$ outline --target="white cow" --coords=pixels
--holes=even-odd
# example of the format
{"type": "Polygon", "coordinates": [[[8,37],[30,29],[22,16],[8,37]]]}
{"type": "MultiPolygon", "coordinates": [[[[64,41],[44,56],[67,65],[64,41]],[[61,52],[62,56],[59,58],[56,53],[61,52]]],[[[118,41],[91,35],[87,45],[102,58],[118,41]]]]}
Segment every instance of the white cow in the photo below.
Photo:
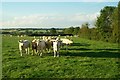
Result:
{"type": "Polygon", "coordinates": [[[62,43],[69,45],[73,43],[74,42],[70,40],[65,38],[60,39],[62,40],[62,43]]]}
{"type": "Polygon", "coordinates": [[[62,46],[66,45],[66,49],[66,51],[68,47],[67,46],[73,43],[74,42],[70,40],[65,38],[63,38],[61,39],[62,43],[62,46]]]}
{"type": "Polygon", "coordinates": [[[30,42],[27,40],[20,40],[18,41],[19,45],[19,48],[21,56],[22,56],[24,52],[27,54],[29,54],[30,42]]]}
{"type": "Polygon", "coordinates": [[[53,45],[54,57],[57,57],[55,56],[59,57],[59,53],[61,45],[61,43],[62,41],[57,38],[54,42],[53,40],[53,45]]]}

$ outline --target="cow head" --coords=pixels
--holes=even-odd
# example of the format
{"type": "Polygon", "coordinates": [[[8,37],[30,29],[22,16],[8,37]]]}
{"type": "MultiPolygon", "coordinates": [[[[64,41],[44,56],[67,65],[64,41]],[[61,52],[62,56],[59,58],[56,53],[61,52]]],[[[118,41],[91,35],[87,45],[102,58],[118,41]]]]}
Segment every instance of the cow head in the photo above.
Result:
{"type": "Polygon", "coordinates": [[[23,47],[23,40],[19,40],[19,42],[18,40],[19,46],[23,47]]]}

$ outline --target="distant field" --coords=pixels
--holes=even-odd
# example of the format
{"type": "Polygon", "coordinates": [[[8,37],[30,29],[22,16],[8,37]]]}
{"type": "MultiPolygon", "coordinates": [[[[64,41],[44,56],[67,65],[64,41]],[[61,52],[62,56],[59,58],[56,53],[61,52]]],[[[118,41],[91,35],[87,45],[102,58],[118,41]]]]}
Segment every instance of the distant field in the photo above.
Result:
{"type": "MultiPolygon", "coordinates": [[[[118,58],[120,58],[120,53],[118,53],[118,44],[108,43],[100,41],[96,41],[83,39],[75,37],[72,37],[74,44],[70,46],[68,46],[68,50],[65,49],[66,46],[61,49],[60,53],[60,57],[56,57],[56,58],[53,57],[53,53],[49,54],[47,53],[43,55],[43,57],[38,56],[26,55],[25,54],[22,58],[20,55],[18,47],[18,40],[20,39],[22,39],[15,36],[11,37],[7,36],[3,36],[2,39],[2,77],[4,78],[8,77],[6,78],[115,78],[119,77],[120,73],[118,70],[119,62],[118,63],[118,58]]],[[[27,39],[32,40],[32,37],[24,37],[24,39],[27,39]]]]}

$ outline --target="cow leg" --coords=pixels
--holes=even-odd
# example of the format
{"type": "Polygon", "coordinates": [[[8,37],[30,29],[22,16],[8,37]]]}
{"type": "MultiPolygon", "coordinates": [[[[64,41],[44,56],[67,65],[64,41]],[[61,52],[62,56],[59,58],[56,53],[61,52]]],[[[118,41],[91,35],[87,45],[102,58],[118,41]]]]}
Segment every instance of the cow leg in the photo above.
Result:
{"type": "Polygon", "coordinates": [[[32,55],[34,55],[34,49],[32,49],[32,55]]]}
{"type": "Polygon", "coordinates": [[[33,51],[32,55],[37,55],[37,50],[35,49],[33,49],[33,51]]]}
{"type": "Polygon", "coordinates": [[[40,52],[40,56],[42,56],[43,50],[40,50],[41,54],[40,52]]]}
{"type": "Polygon", "coordinates": [[[27,49],[26,47],[25,52],[27,55],[27,49]]]}
{"type": "Polygon", "coordinates": [[[35,49],[35,54],[37,54],[37,49],[35,49]]]}
{"type": "Polygon", "coordinates": [[[57,57],[59,57],[59,50],[57,53],[57,57]]]}
{"type": "Polygon", "coordinates": [[[39,55],[40,51],[38,48],[37,55],[39,55]]]}
{"type": "Polygon", "coordinates": [[[39,49],[37,52],[37,55],[39,55],[39,49]]]}
{"type": "Polygon", "coordinates": [[[49,48],[46,48],[47,53],[49,53],[49,48]]]}
{"type": "Polygon", "coordinates": [[[20,53],[22,57],[22,50],[20,50],[20,53]]]}
{"type": "Polygon", "coordinates": [[[28,55],[29,53],[29,48],[27,49],[28,51],[28,55]]]}
{"type": "Polygon", "coordinates": [[[59,58],[60,53],[59,55],[60,48],[58,48],[57,58],[58,56],[59,58]]]}
{"type": "Polygon", "coordinates": [[[42,51],[40,55],[41,57],[42,55],[42,51]]]}
{"type": "Polygon", "coordinates": [[[34,49],[32,49],[32,55],[34,55],[34,49]]]}
{"type": "Polygon", "coordinates": [[[52,52],[51,51],[50,47],[49,49],[48,47],[48,53],[52,52]]]}
{"type": "Polygon", "coordinates": [[[37,53],[36,49],[33,49],[33,55],[37,55],[37,53]]]}
{"type": "Polygon", "coordinates": [[[54,51],[54,57],[56,57],[56,51],[54,51]]]}
{"type": "Polygon", "coordinates": [[[48,52],[48,48],[47,48],[44,50],[48,52]]]}

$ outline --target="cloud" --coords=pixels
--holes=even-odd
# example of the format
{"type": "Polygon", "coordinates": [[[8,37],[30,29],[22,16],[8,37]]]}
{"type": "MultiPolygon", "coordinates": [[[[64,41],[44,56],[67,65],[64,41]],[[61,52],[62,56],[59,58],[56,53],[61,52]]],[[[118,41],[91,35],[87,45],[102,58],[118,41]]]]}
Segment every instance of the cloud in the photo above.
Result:
{"type": "Polygon", "coordinates": [[[84,14],[78,13],[72,16],[73,17],[72,20],[75,21],[80,21],[78,20],[83,21],[92,21],[96,19],[97,17],[98,15],[99,17],[99,12],[95,12],[97,13],[89,14],[84,14]]]}
{"type": "Polygon", "coordinates": [[[0,26],[5,27],[25,27],[23,28],[27,27],[25,28],[30,27],[38,27],[42,28],[55,27],[66,27],[79,25],[79,26],[85,22],[90,22],[91,25],[95,20],[96,18],[99,14],[100,13],[86,14],[77,13],[77,14],[66,15],[60,14],[37,14],[29,15],[25,16],[13,17],[13,19],[8,21],[2,21],[4,22],[0,23],[0,26]]]}

